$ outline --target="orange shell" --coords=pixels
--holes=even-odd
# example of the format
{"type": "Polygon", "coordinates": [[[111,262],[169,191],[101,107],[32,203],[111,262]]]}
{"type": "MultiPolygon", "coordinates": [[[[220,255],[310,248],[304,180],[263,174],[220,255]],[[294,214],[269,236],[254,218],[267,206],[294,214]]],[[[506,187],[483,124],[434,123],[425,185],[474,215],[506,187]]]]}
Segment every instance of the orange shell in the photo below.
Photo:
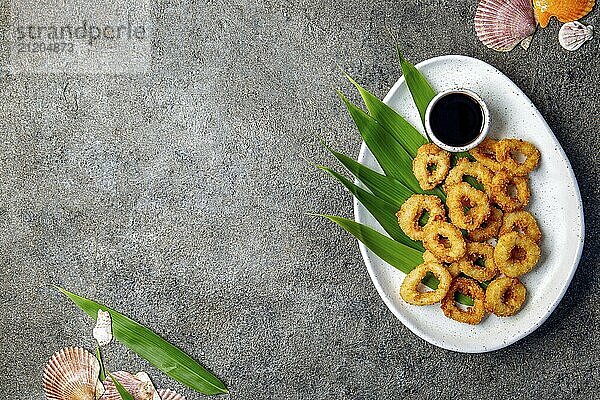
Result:
{"type": "Polygon", "coordinates": [[[551,17],[556,17],[559,21],[565,23],[577,20],[588,14],[594,6],[596,0],[533,0],[535,15],[536,19],[542,28],[547,26],[551,17]]]}

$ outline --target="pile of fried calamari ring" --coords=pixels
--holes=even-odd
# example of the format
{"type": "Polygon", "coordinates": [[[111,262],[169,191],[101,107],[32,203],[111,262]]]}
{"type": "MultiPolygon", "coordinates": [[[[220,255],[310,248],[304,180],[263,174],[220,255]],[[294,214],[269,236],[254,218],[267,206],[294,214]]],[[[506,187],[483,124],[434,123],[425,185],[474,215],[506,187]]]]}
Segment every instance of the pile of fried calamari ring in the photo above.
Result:
{"type": "Polygon", "coordinates": [[[535,218],[525,210],[530,198],[528,174],[537,167],[540,157],[538,149],[530,143],[518,139],[486,140],[469,152],[473,159],[461,158],[451,167],[451,154],[431,143],[420,146],[413,164],[413,171],[422,189],[431,190],[441,184],[447,196],[445,206],[440,198],[434,195],[416,194],[407,199],[397,214],[399,225],[407,236],[416,241],[422,241],[425,251],[422,264],[414,268],[406,277],[401,285],[400,294],[405,301],[414,305],[429,305],[440,302],[444,315],[458,321],[471,324],[479,324],[488,312],[500,316],[509,316],[518,312],[526,301],[526,288],[518,278],[532,270],[539,261],[541,233],[535,218]],[[435,290],[422,290],[424,279],[431,279],[432,275],[439,282],[435,290]],[[464,307],[457,304],[456,297],[459,293],[472,299],[473,306],[464,307]],[[472,185],[464,180],[466,176],[475,179],[479,185],[472,185]]]}

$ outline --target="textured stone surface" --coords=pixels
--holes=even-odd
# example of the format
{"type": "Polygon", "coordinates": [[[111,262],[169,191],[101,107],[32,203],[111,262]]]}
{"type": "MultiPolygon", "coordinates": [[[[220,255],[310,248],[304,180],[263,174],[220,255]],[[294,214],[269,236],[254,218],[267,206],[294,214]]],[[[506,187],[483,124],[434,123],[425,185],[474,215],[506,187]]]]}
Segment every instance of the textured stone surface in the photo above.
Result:
{"type": "MultiPolygon", "coordinates": [[[[369,399],[398,398],[594,398],[600,374],[600,309],[598,264],[600,202],[598,151],[600,41],[596,39],[572,54],[562,50],[557,43],[558,23],[537,33],[530,50],[500,54],[484,48],[475,37],[472,24],[476,0],[340,1],[167,0],[154,3],[157,33],[153,42],[152,72],[143,76],[3,76],[0,85],[0,397],[8,399],[41,398],[40,377],[46,358],[66,344],[92,347],[91,321],[49,287],[53,282],[108,304],[153,328],[190,353],[222,378],[235,398],[369,399]],[[320,134],[341,150],[356,156],[359,146],[358,135],[333,89],[339,87],[352,92],[337,68],[343,67],[381,97],[400,75],[386,28],[399,33],[407,57],[415,63],[437,55],[456,53],[477,57],[493,64],[515,81],[540,109],[570,158],[579,181],[586,212],[586,247],[576,276],[561,305],[539,330],[516,344],[491,354],[463,355],[435,348],[409,332],[386,308],[371,283],[354,240],[328,222],[304,214],[313,211],[351,216],[351,200],[340,186],[304,161],[331,162],[316,139],[320,134]]],[[[192,399],[203,397],[185,390],[115,343],[105,354],[109,369],[148,370],[159,386],[177,389],[192,399]]],[[[598,22],[596,10],[585,21],[598,22]]]]}

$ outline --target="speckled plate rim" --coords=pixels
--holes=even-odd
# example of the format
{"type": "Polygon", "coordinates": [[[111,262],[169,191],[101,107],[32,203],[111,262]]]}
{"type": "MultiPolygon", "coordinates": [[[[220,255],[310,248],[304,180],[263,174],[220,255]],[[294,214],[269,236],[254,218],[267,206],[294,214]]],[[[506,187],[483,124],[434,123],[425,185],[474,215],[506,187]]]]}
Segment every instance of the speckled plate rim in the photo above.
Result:
{"type": "MultiPolygon", "coordinates": [[[[420,63],[415,66],[418,70],[425,69],[432,64],[439,63],[450,65],[457,62],[478,63],[503,77],[513,92],[523,96],[528,105],[538,114],[548,136],[560,154],[564,166],[568,171],[569,176],[574,185],[574,192],[579,212],[578,236],[581,238],[574,255],[572,264],[561,288],[546,311],[532,324],[510,338],[485,347],[471,346],[467,347],[439,339],[426,330],[418,328],[403,312],[394,305],[390,295],[399,297],[398,293],[387,293],[377,277],[372,258],[385,263],[375,255],[363,244],[359,241],[359,248],[372,281],[383,301],[393,314],[410,330],[419,337],[436,346],[452,351],[466,353],[483,353],[498,350],[510,345],[529,335],[545,322],[558,305],[564,296],[571,282],[580,261],[584,244],[585,232],[583,206],[577,181],[565,152],[545,120],[531,101],[512,81],[497,69],[483,61],[470,57],[458,55],[448,55],[431,58],[420,63]]],[[[354,197],[354,212],[356,222],[366,223],[368,212],[354,197]]],[[[389,105],[401,86],[407,87],[403,76],[394,85],[382,101],[389,105]]],[[[372,157],[365,143],[363,141],[359,154],[358,161],[364,164],[367,157],[372,157]]],[[[371,225],[375,229],[382,231],[380,226],[376,223],[371,225]]],[[[393,266],[385,265],[389,268],[396,270],[393,266]]],[[[419,125],[417,129],[422,130],[419,125]]]]}

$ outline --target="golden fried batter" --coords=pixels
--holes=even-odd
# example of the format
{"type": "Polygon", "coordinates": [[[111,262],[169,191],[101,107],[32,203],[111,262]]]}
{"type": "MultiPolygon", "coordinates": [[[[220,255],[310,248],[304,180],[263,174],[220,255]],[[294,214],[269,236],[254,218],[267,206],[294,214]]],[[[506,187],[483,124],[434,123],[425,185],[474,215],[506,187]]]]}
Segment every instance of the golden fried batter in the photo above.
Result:
{"type": "Polygon", "coordinates": [[[518,278],[502,277],[495,280],[488,285],[485,294],[485,307],[487,311],[493,313],[498,316],[511,316],[518,312],[522,307],[526,299],[527,292],[525,287],[518,278]]]}
{"type": "Polygon", "coordinates": [[[458,261],[450,263],[444,262],[437,259],[430,251],[426,250],[423,254],[423,259],[425,264],[431,262],[441,264],[446,268],[452,277],[456,277],[460,272],[460,270],[458,266],[458,261]]]}
{"type": "Polygon", "coordinates": [[[535,219],[532,214],[526,211],[515,211],[517,212],[505,213],[499,232],[499,235],[503,235],[513,231],[521,233],[535,242],[539,244],[542,234],[535,219]]]}
{"type": "Polygon", "coordinates": [[[413,161],[413,172],[419,183],[420,187],[424,190],[429,190],[433,189],[442,182],[443,182],[447,175],[450,168],[450,153],[440,148],[432,143],[428,143],[421,146],[418,150],[416,156],[413,161]]]}
{"type": "Polygon", "coordinates": [[[467,244],[466,254],[462,259],[458,261],[458,267],[462,273],[480,282],[488,281],[492,279],[497,275],[498,271],[494,261],[494,249],[491,245],[484,243],[471,242],[467,244]],[[483,267],[476,264],[478,260],[482,260],[484,265],[483,267]]]}
{"type": "Polygon", "coordinates": [[[426,250],[428,250],[440,261],[449,263],[459,260],[465,254],[466,248],[466,243],[459,229],[455,226],[447,222],[438,221],[434,221],[427,224],[424,230],[423,244],[426,250]]]}
{"type": "Polygon", "coordinates": [[[469,153],[479,162],[484,166],[490,170],[494,172],[500,171],[502,169],[502,165],[498,161],[496,158],[496,146],[498,141],[492,139],[486,138],[483,142],[476,147],[470,150],[469,153]]]}
{"type": "Polygon", "coordinates": [[[500,206],[504,212],[510,212],[522,209],[528,204],[530,197],[530,192],[528,184],[528,179],[524,177],[513,176],[504,170],[497,173],[492,180],[492,186],[491,197],[492,201],[500,206]],[[510,187],[514,187],[515,194],[513,194],[510,187]]]}
{"type": "Polygon", "coordinates": [[[448,214],[452,223],[459,228],[467,230],[473,230],[479,228],[482,223],[487,219],[490,213],[490,203],[488,197],[485,193],[474,188],[466,182],[461,182],[450,187],[447,193],[446,204],[448,208],[448,214]]]}
{"type": "Polygon", "coordinates": [[[540,152],[533,144],[519,139],[503,139],[496,144],[496,159],[502,166],[505,169],[515,176],[525,176],[536,168],[540,159],[540,152]],[[522,154],[526,159],[522,162],[516,161],[514,154],[522,154]]]}
{"type": "Polygon", "coordinates": [[[431,195],[414,194],[402,204],[401,208],[397,213],[398,222],[401,228],[408,237],[414,240],[423,240],[423,228],[434,221],[445,221],[446,217],[445,209],[439,197],[431,195]],[[429,212],[429,218],[425,226],[421,227],[418,221],[425,212],[429,212]]]}
{"type": "Polygon", "coordinates": [[[540,248],[536,243],[527,237],[517,232],[511,232],[499,237],[498,242],[494,250],[494,260],[498,269],[507,276],[512,277],[518,277],[532,270],[540,259],[540,248]]]}
{"type": "Polygon", "coordinates": [[[450,171],[445,181],[444,186],[446,193],[451,186],[463,182],[463,178],[466,176],[470,176],[474,178],[482,184],[486,192],[490,192],[493,175],[492,171],[487,168],[482,164],[477,162],[471,162],[464,158],[460,158],[455,166],[450,171]]]}
{"type": "Polygon", "coordinates": [[[400,289],[400,295],[407,303],[415,305],[429,305],[439,302],[446,294],[449,288],[452,278],[449,272],[440,263],[424,263],[414,268],[405,278],[400,289]],[[417,289],[428,272],[432,274],[439,280],[438,286],[435,290],[422,292],[417,289]]]}
{"type": "Polygon", "coordinates": [[[460,322],[471,324],[479,324],[485,315],[485,294],[483,290],[476,281],[468,278],[458,277],[453,280],[446,295],[442,300],[441,305],[442,310],[445,316],[460,322]],[[455,302],[455,296],[456,292],[469,296],[473,299],[474,305],[464,310],[458,307],[455,302]]]}
{"type": "Polygon", "coordinates": [[[475,242],[484,242],[487,240],[497,237],[500,227],[503,221],[503,214],[501,210],[495,207],[490,207],[490,214],[487,219],[483,221],[479,228],[474,229],[468,233],[468,238],[475,242]]]}

